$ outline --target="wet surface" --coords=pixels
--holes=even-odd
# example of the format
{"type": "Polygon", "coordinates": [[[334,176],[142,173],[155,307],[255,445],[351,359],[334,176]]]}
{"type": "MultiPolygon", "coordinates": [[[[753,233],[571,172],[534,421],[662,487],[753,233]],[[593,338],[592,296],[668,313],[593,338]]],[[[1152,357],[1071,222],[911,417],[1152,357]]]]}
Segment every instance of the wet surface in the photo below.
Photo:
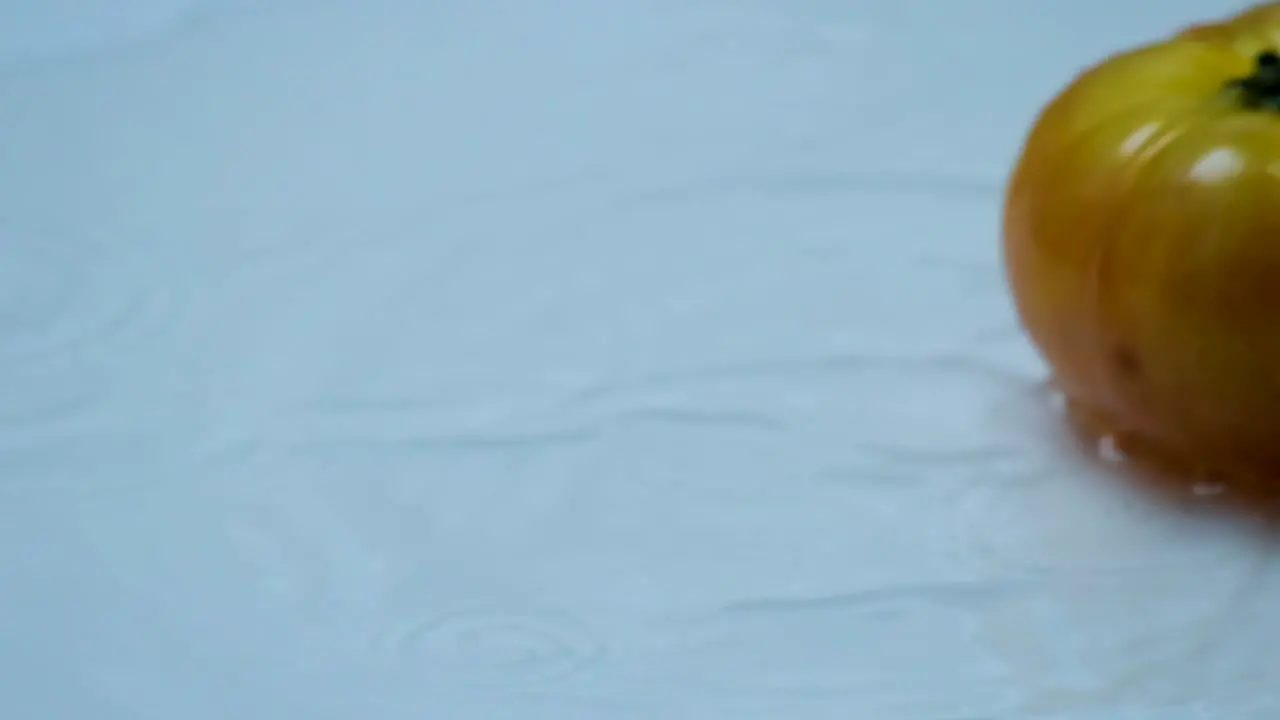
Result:
{"type": "Polygon", "coordinates": [[[0,399],[0,700],[7,717],[73,718],[767,718],[925,720],[1272,718],[1280,697],[1268,669],[1280,634],[1275,535],[1249,506],[1221,512],[1216,489],[1189,485],[1160,492],[1082,451],[1013,316],[999,267],[998,216],[1002,179],[1038,104],[1096,55],[1235,4],[1106,2],[673,2],[413,3],[382,0],[248,7],[225,13],[158,5],[122,40],[71,53],[66,38],[7,66],[0,87],[0,367],[10,381],[0,399]]]}

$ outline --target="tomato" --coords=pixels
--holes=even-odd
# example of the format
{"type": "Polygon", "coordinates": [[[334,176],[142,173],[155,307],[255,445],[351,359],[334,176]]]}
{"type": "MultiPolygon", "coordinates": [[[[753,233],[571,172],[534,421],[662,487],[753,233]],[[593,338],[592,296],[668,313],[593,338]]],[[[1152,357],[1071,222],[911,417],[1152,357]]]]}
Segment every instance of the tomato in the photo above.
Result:
{"type": "Polygon", "coordinates": [[[1083,71],[1043,108],[1029,132],[1007,185],[1002,226],[1005,269],[1021,325],[1045,360],[1077,420],[1151,452],[1206,470],[1271,474],[1280,482],[1280,53],[1280,2],[1269,2],[1224,19],[1200,24],[1110,56],[1083,71]]]}

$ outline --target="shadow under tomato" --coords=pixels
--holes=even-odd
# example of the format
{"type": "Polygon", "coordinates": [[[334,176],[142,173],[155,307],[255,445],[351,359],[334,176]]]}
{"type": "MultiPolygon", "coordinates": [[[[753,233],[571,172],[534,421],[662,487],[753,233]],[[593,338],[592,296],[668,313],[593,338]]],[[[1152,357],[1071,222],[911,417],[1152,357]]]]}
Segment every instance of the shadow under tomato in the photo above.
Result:
{"type": "Polygon", "coordinates": [[[1272,474],[1204,468],[1174,455],[1140,437],[1118,430],[1096,414],[1066,401],[1067,431],[1089,464],[1140,493],[1184,513],[1232,518],[1263,526],[1268,531],[1280,535],[1280,473],[1272,474]]]}

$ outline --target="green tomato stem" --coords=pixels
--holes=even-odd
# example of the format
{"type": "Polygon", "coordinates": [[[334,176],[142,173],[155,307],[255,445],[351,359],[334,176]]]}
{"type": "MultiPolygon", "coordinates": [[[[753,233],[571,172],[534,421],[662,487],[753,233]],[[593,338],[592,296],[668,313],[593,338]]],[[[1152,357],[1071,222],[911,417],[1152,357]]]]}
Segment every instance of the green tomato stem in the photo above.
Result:
{"type": "Polygon", "coordinates": [[[1265,50],[1256,55],[1253,73],[1246,77],[1234,80],[1231,85],[1240,91],[1242,101],[1246,107],[1253,109],[1262,109],[1280,111],[1280,54],[1272,50],[1265,50]]]}

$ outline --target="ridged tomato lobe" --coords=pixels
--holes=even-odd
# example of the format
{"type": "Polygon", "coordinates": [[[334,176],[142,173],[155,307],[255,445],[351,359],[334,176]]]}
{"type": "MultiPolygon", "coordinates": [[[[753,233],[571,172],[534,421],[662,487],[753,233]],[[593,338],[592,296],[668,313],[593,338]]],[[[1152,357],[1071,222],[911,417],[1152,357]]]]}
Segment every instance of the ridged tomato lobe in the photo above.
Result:
{"type": "Polygon", "coordinates": [[[1093,422],[1197,466],[1280,473],[1280,53],[1280,3],[1271,2],[1218,22],[1197,25],[1164,39],[1111,56],[1081,73],[1042,110],[1026,139],[1007,188],[1003,220],[1003,248],[1007,274],[1019,317],[1074,408],[1093,422]]]}

